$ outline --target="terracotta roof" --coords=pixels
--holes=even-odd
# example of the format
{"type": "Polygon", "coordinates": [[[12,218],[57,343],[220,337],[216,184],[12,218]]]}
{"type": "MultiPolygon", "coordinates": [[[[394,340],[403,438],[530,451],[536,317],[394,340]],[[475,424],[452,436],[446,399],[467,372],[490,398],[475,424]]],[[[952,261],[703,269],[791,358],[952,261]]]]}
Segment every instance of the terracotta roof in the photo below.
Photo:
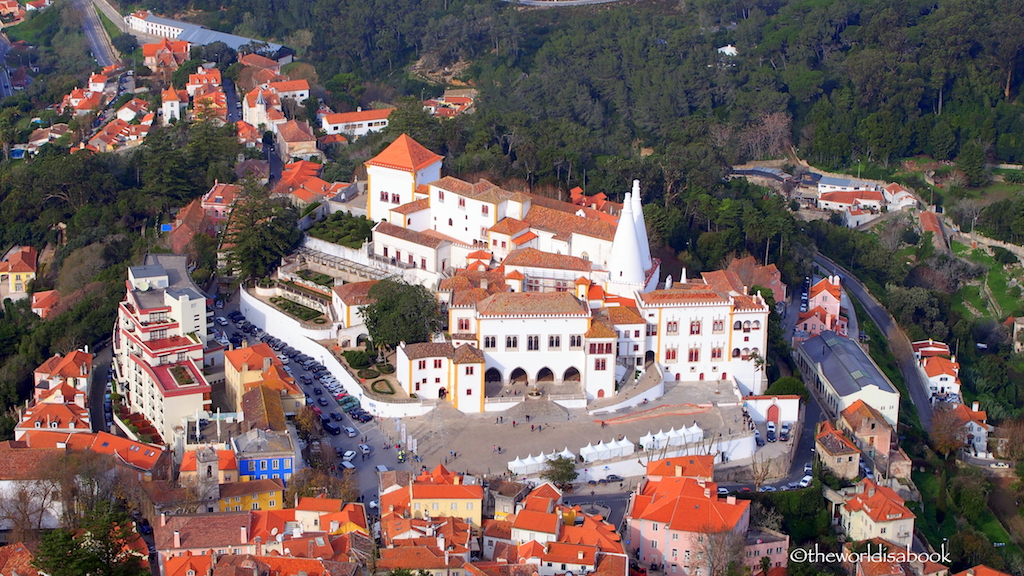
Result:
{"type": "Polygon", "coordinates": [[[33,565],[34,559],[34,553],[22,542],[17,542],[0,547],[0,574],[16,576],[37,576],[40,574],[33,565]]]}
{"type": "Polygon", "coordinates": [[[251,346],[247,346],[224,352],[225,361],[231,364],[236,371],[243,371],[243,366],[248,365],[250,370],[262,371],[264,366],[264,359],[270,359],[272,363],[281,363],[274,351],[265,343],[259,343],[251,346]]]}
{"type": "Polygon", "coordinates": [[[374,227],[374,234],[378,233],[397,238],[434,249],[442,245],[445,241],[444,239],[431,235],[393,225],[383,220],[374,227]]]}
{"type": "Polygon", "coordinates": [[[405,134],[402,135],[375,157],[365,163],[369,166],[377,166],[412,172],[417,172],[435,163],[442,161],[444,157],[432,152],[405,134]]]}
{"type": "Polygon", "coordinates": [[[823,278],[811,287],[809,293],[810,299],[815,297],[824,291],[829,293],[835,299],[839,300],[841,296],[840,286],[829,281],[828,278],[823,278]]]}
{"type": "Polygon", "coordinates": [[[717,292],[713,287],[701,284],[689,284],[677,284],[669,289],[662,289],[640,294],[640,298],[645,304],[652,305],[694,302],[725,302],[729,299],[717,292]]]}
{"type": "Polygon", "coordinates": [[[557,236],[567,238],[573,234],[578,234],[610,241],[614,238],[616,225],[603,221],[584,218],[571,213],[533,204],[523,220],[531,227],[553,233],[557,236]]]}
{"type": "Polygon", "coordinates": [[[612,338],[618,338],[618,333],[601,319],[592,319],[590,327],[585,334],[585,337],[593,339],[612,338]]]}
{"type": "Polygon", "coordinates": [[[703,486],[696,480],[689,478],[677,478],[673,477],[648,482],[634,501],[633,517],[640,519],[667,524],[669,529],[688,532],[719,533],[733,530],[745,516],[750,504],[748,500],[736,500],[734,504],[730,504],[727,499],[718,497],[716,485],[711,482],[705,482],[703,486]]]}
{"type": "Polygon", "coordinates": [[[207,576],[212,569],[213,555],[200,554],[192,555],[191,551],[187,551],[183,556],[171,556],[164,558],[164,566],[162,572],[165,576],[187,576],[191,574],[194,576],[207,576]]]}
{"type": "Polygon", "coordinates": [[[409,359],[435,358],[440,357],[447,358],[451,358],[454,349],[452,345],[448,343],[417,343],[413,344],[407,344],[404,348],[404,352],[409,359]]]}
{"type": "Polygon", "coordinates": [[[920,214],[921,227],[924,232],[933,232],[934,236],[941,237],[943,234],[941,224],[936,214],[931,212],[925,211],[920,214]]]}
{"type": "Polygon", "coordinates": [[[472,345],[466,344],[456,348],[452,356],[452,361],[456,364],[481,364],[485,362],[484,354],[479,349],[472,345]]]}
{"type": "Polygon", "coordinates": [[[964,404],[959,404],[951,409],[952,414],[961,424],[965,425],[971,422],[987,427],[990,427],[987,423],[987,413],[984,411],[973,411],[964,404]]]}
{"type": "Polygon", "coordinates": [[[860,200],[880,202],[885,201],[882,192],[874,190],[861,190],[857,191],[843,190],[826,192],[819,195],[819,202],[832,202],[844,204],[853,204],[860,200]]]}
{"type": "MultiPolygon", "coordinates": [[[[238,464],[233,450],[218,450],[218,470],[225,471],[234,471],[238,470],[238,464]]],[[[196,471],[196,450],[191,450],[183,453],[182,460],[179,470],[182,472],[196,471]]]]}
{"type": "Polygon", "coordinates": [[[344,508],[345,504],[343,500],[318,496],[314,497],[301,497],[298,502],[295,508],[299,510],[319,512],[339,512],[344,508]]]}
{"type": "Polygon", "coordinates": [[[242,394],[241,406],[247,427],[282,432],[287,430],[286,418],[281,399],[282,394],[280,390],[276,390],[264,384],[260,383],[242,394]]]}
{"type": "Polygon", "coordinates": [[[400,214],[406,215],[429,209],[430,207],[430,203],[428,198],[425,198],[416,200],[391,209],[391,211],[400,214]]]}
{"type": "Polygon", "coordinates": [[[53,448],[29,448],[25,442],[7,441],[0,443],[0,461],[4,461],[4,466],[0,468],[0,480],[27,480],[40,479],[47,474],[46,468],[48,464],[65,452],[63,449],[53,448]]]}
{"type": "Polygon", "coordinates": [[[277,132],[285,143],[311,142],[315,142],[316,139],[309,125],[303,121],[298,121],[293,119],[282,124],[277,127],[277,132]]]}
{"type": "Polygon", "coordinates": [[[960,364],[949,359],[939,356],[933,356],[924,359],[922,363],[926,375],[931,378],[941,375],[957,376],[960,368],[960,364]]]}
{"type": "Polygon", "coordinates": [[[221,499],[239,497],[246,495],[254,495],[269,492],[284,491],[284,485],[282,480],[278,478],[268,478],[239,482],[223,483],[219,485],[219,494],[221,499]]]}
{"type": "Polygon", "coordinates": [[[554,541],[548,543],[546,552],[542,557],[542,561],[561,563],[571,563],[583,565],[595,565],[598,548],[591,546],[554,541]]]}
{"type": "Polygon", "coordinates": [[[614,325],[628,325],[645,324],[645,321],[639,312],[637,308],[624,306],[614,306],[605,308],[610,322],[614,325]]]}
{"type": "Polygon", "coordinates": [[[507,274],[506,274],[505,278],[511,280],[523,280],[525,277],[521,272],[517,271],[513,271],[507,274]]]}
{"type": "Polygon", "coordinates": [[[531,231],[525,233],[518,236],[512,238],[511,241],[517,246],[525,244],[539,237],[537,234],[531,231]]]}
{"type": "Polygon", "coordinates": [[[380,558],[377,563],[378,570],[392,570],[405,568],[415,570],[443,569],[447,567],[459,567],[465,564],[461,556],[450,556],[448,565],[445,561],[445,555],[435,547],[416,547],[402,546],[394,548],[380,550],[380,558]]]}
{"type": "Polygon", "coordinates": [[[382,109],[372,109],[350,112],[326,114],[324,117],[325,122],[329,124],[341,124],[361,122],[375,120],[383,120],[388,118],[395,108],[384,108],[382,109]]]}
{"type": "Polygon", "coordinates": [[[874,522],[887,522],[905,519],[914,519],[915,515],[904,505],[904,500],[894,491],[890,488],[875,484],[873,480],[865,478],[860,481],[858,488],[862,488],[861,492],[853,494],[844,503],[844,508],[851,512],[861,511],[868,515],[874,522]]]}
{"type": "Polygon", "coordinates": [[[38,374],[43,374],[50,378],[56,377],[61,378],[78,378],[90,375],[93,361],[92,355],[80,350],[76,350],[62,357],[57,353],[34,371],[38,374]]]}
{"type": "Polygon", "coordinates": [[[16,427],[17,430],[42,428],[48,429],[55,424],[58,429],[73,429],[87,432],[91,430],[88,409],[74,404],[40,403],[24,411],[22,418],[16,427]]]}
{"type": "Polygon", "coordinates": [[[340,300],[340,301],[349,306],[355,306],[371,304],[376,301],[368,296],[370,289],[380,281],[372,279],[371,281],[355,282],[348,283],[341,286],[335,286],[333,290],[340,300]]]}
{"type": "Polygon", "coordinates": [[[932,356],[949,356],[951,352],[947,343],[931,340],[921,341],[913,342],[912,345],[913,351],[925,357],[932,356]]]}
{"type": "Polygon", "coordinates": [[[836,429],[834,425],[829,421],[825,421],[822,425],[816,437],[816,443],[824,450],[832,455],[836,455],[858,453],[859,451],[855,444],[840,430],[836,429]]]}
{"type": "Polygon", "coordinates": [[[541,293],[536,292],[496,293],[477,304],[477,312],[479,317],[495,316],[575,316],[584,317],[589,316],[589,310],[570,293],[566,292],[541,293]]]}
{"type": "Polygon", "coordinates": [[[279,93],[284,92],[290,92],[306,90],[307,92],[310,88],[308,81],[304,79],[292,80],[269,83],[270,88],[275,90],[279,93]]]}
{"type": "Polygon", "coordinates": [[[480,485],[452,484],[438,484],[414,482],[411,488],[411,498],[419,500],[426,499],[462,499],[479,500],[483,498],[483,489],[480,485]]]}
{"type": "Polygon", "coordinates": [[[529,228],[528,224],[520,220],[508,217],[505,217],[489,229],[489,231],[500,234],[513,235],[529,228]]]}
{"type": "Polygon", "coordinates": [[[861,428],[867,422],[885,423],[884,417],[875,409],[862,400],[858,399],[840,413],[840,417],[846,421],[855,431],[861,428]]]}
{"type": "Polygon", "coordinates": [[[246,66],[268,69],[279,69],[280,65],[277,61],[254,53],[239,56],[238,61],[246,66]]]}
{"type": "Polygon", "coordinates": [[[590,262],[578,257],[541,251],[534,248],[525,248],[511,251],[502,263],[508,267],[514,266],[562,270],[583,271],[590,271],[592,267],[590,262]]]}
{"type": "Polygon", "coordinates": [[[180,536],[181,549],[231,548],[237,546],[247,544],[252,535],[248,533],[246,541],[241,539],[242,527],[249,533],[252,526],[252,514],[248,511],[240,512],[225,512],[217,514],[205,514],[172,516],[167,519],[166,525],[154,524],[154,537],[156,548],[165,552],[173,549],[174,534],[177,530],[180,536]]]}
{"type": "Polygon", "coordinates": [[[646,472],[647,476],[659,476],[701,479],[709,480],[713,478],[714,468],[714,456],[702,455],[686,455],[648,462],[646,472]]]}
{"type": "Polygon", "coordinates": [[[518,512],[512,522],[512,526],[513,530],[518,529],[549,534],[557,534],[558,526],[558,515],[552,512],[542,512],[524,509],[518,512]]]}
{"type": "Polygon", "coordinates": [[[11,252],[9,258],[0,263],[0,271],[16,273],[36,273],[37,265],[38,254],[35,248],[30,246],[23,246],[11,252]]]}

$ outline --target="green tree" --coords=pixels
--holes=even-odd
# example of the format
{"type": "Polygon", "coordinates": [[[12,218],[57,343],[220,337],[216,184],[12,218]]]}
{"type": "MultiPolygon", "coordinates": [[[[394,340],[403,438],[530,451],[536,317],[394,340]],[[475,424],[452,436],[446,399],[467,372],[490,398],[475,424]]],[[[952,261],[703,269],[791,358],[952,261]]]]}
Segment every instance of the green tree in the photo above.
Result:
{"type": "Polygon", "coordinates": [[[44,536],[35,557],[35,568],[52,576],[79,576],[86,573],[95,576],[143,576],[149,572],[143,568],[131,545],[137,536],[131,521],[125,513],[115,509],[109,501],[102,501],[86,513],[80,531],[75,532],[65,529],[58,529],[44,536]]]}
{"type": "Polygon", "coordinates": [[[954,156],[956,145],[956,139],[953,131],[949,124],[943,121],[938,121],[931,131],[929,139],[933,157],[937,160],[948,160],[954,156]]]}
{"type": "Polygon", "coordinates": [[[412,285],[399,280],[384,279],[369,289],[368,296],[374,301],[364,309],[363,313],[370,338],[378,349],[395,349],[401,342],[412,343],[427,342],[432,334],[440,328],[444,319],[433,293],[422,285],[412,285]]]}
{"type": "Polygon", "coordinates": [[[197,59],[191,59],[184,62],[172,73],[171,82],[174,88],[179,89],[184,89],[188,81],[190,74],[195,74],[203,62],[201,58],[197,59]]]}
{"type": "Polygon", "coordinates": [[[542,479],[547,480],[559,486],[563,485],[570,484],[578,477],[578,473],[575,468],[575,460],[563,457],[559,457],[547,462],[547,468],[540,475],[542,479]]]}
{"type": "Polygon", "coordinates": [[[139,46],[138,42],[135,36],[130,34],[122,34],[110,40],[114,48],[123,55],[128,55],[135,51],[139,46]]]}
{"type": "Polygon", "coordinates": [[[772,383],[765,391],[765,395],[771,396],[794,395],[800,395],[805,401],[809,399],[809,393],[804,383],[797,378],[789,376],[781,378],[772,383]]]}
{"type": "Polygon", "coordinates": [[[284,255],[290,252],[297,244],[301,236],[297,223],[298,212],[284,199],[271,199],[267,190],[250,180],[243,183],[242,188],[228,221],[223,246],[227,254],[227,267],[230,273],[236,275],[238,283],[263,277],[270,273],[284,255]]]}
{"type": "Polygon", "coordinates": [[[981,145],[974,141],[970,141],[962,147],[961,152],[957,159],[957,168],[961,170],[966,176],[968,185],[973,187],[983,185],[988,179],[985,169],[985,153],[981,145]]]}

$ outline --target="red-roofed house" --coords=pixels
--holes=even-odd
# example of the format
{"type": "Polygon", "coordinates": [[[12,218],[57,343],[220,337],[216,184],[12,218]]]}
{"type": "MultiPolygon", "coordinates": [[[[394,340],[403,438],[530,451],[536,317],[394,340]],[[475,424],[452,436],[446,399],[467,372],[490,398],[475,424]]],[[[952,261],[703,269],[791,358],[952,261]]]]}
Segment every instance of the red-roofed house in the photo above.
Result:
{"type": "Polygon", "coordinates": [[[309,124],[304,121],[290,120],[277,125],[276,138],[279,150],[278,151],[283,161],[287,162],[291,159],[311,160],[313,158],[322,158],[323,154],[317,147],[317,140],[309,124]]]}
{"type": "Polygon", "coordinates": [[[93,359],[92,355],[81,350],[76,350],[64,356],[56,354],[37,367],[34,372],[33,382],[36,400],[46,395],[48,391],[66,383],[76,389],[83,391],[87,389],[91,373],[93,359]]]}
{"type": "Polygon", "coordinates": [[[304,79],[299,80],[293,80],[273,82],[269,84],[269,87],[277,92],[280,98],[285,99],[291,99],[301,104],[304,101],[309,98],[310,88],[308,81],[304,79]]]}
{"type": "Polygon", "coordinates": [[[143,44],[144,65],[151,68],[156,69],[164,68],[170,71],[176,70],[178,66],[189,59],[189,44],[185,41],[177,41],[166,38],[162,38],[160,42],[147,44],[143,44]]]}
{"type": "Polygon", "coordinates": [[[688,455],[651,461],[647,464],[646,475],[648,480],[656,482],[666,477],[689,478],[708,482],[713,480],[714,466],[714,455],[688,455]]]}
{"type": "Polygon", "coordinates": [[[200,66],[195,73],[190,74],[185,89],[187,93],[190,97],[195,95],[197,89],[203,86],[222,86],[222,76],[220,70],[214,66],[209,68],[200,66]]]}
{"type": "Polygon", "coordinates": [[[973,402],[970,409],[964,404],[957,404],[951,409],[952,415],[963,426],[965,447],[972,456],[979,457],[989,457],[988,446],[988,436],[993,430],[993,426],[987,423],[987,413],[980,410],[980,402],[973,402]]]}
{"type": "Polygon", "coordinates": [[[371,132],[376,132],[382,130],[388,125],[388,118],[395,109],[390,107],[385,109],[367,110],[360,109],[354,112],[326,114],[321,120],[321,129],[328,134],[339,134],[351,135],[354,139],[371,132]]]}
{"type": "Polygon", "coordinates": [[[850,479],[859,476],[860,458],[860,452],[856,445],[849,439],[843,431],[839,430],[828,420],[819,425],[815,441],[817,456],[825,467],[832,471],[840,479],[850,479]]]}
{"type": "Polygon", "coordinates": [[[166,558],[163,564],[162,573],[166,576],[208,576],[212,573],[213,559],[213,555],[194,555],[191,551],[187,551],[185,554],[166,558]]]}
{"type": "Polygon", "coordinates": [[[228,219],[233,206],[241,189],[239,185],[215,182],[215,185],[202,197],[201,205],[208,218],[217,226],[228,219]]]}
{"type": "Polygon", "coordinates": [[[930,339],[929,340],[919,341],[912,343],[915,359],[920,360],[924,358],[936,356],[950,357],[950,350],[948,344],[930,339]]]}
{"type": "Polygon", "coordinates": [[[185,254],[193,238],[198,234],[204,234],[212,237],[216,236],[216,229],[213,222],[208,218],[199,199],[195,199],[179,211],[175,217],[174,227],[169,235],[169,242],[171,250],[176,254],[185,254]]]}
{"type": "Polygon", "coordinates": [[[885,200],[882,192],[874,190],[839,190],[841,191],[824,192],[820,194],[818,204],[821,209],[842,211],[854,206],[858,206],[875,210],[880,210],[885,200]]]}
{"type": "Polygon", "coordinates": [[[859,541],[874,538],[882,538],[908,549],[912,546],[915,515],[906,507],[902,498],[891,488],[877,485],[873,480],[864,478],[854,488],[845,490],[843,502],[834,504],[837,513],[832,517],[837,518],[850,540],[859,541]]]}
{"type": "MultiPolygon", "coordinates": [[[[404,133],[379,154],[365,163],[368,179],[367,218],[379,220],[386,217],[392,208],[412,202],[418,198],[414,197],[414,192],[418,186],[439,180],[443,157],[432,152],[404,133]]],[[[324,116],[325,123],[329,116],[324,116]]]]}
{"type": "Polygon", "coordinates": [[[23,542],[17,542],[0,547],[0,574],[14,576],[39,576],[39,572],[34,568],[34,556],[32,551],[23,542]]]}
{"type": "Polygon", "coordinates": [[[149,104],[147,101],[137,98],[133,98],[118,109],[116,114],[117,118],[127,123],[130,123],[138,117],[147,113],[149,108],[149,104]]]}
{"type": "MultiPolygon", "coordinates": [[[[228,483],[238,481],[238,464],[233,450],[217,450],[217,464],[215,472],[217,483],[228,483]]],[[[184,452],[179,470],[179,482],[183,484],[194,483],[198,474],[197,465],[197,452],[195,449],[184,452]]]]}
{"type": "Polygon", "coordinates": [[[33,293],[31,306],[32,312],[38,315],[41,319],[45,319],[49,317],[53,310],[60,303],[60,293],[55,290],[49,290],[47,291],[37,292],[33,293]]]}
{"type": "Polygon", "coordinates": [[[170,86],[161,93],[161,110],[164,124],[170,124],[172,120],[179,121],[182,119],[189,102],[189,98],[188,93],[184,90],[177,90],[170,86]]]}
{"type": "Polygon", "coordinates": [[[953,576],[1010,576],[1009,574],[996,570],[984,565],[979,565],[968,569],[959,573],[953,574],[953,576]]]}
{"type": "Polygon", "coordinates": [[[30,246],[20,246],[11,249],[0,263],[0,283],[7,282],[11,292],[27,292],[27,284],[36,278],[38,254],[35,248],[30,246]]]}
{"type": "Polygon", "coordinates": [[[305,396],[293,379],[284,369],[283,364],[269,345],[263,342],[253,345],[224,352],[225,366],[225,390],[229,405],[238,407],[238,411],[242,411],[242,399],[244,394],[260,385],[265,386],[279,394],[284,415],[295,415],[305,403],[305,396]]]}
{"type": "Polygon", "coordinates": [[[644,563],[661,563],[683,567],[687,571],[699,569],[709,575],[708,558],[704,558],[702,543],[707,538],[733,539],[742,544],[749,526],[749,501],[738,500],[733,496],[719,498],[715,483],[681,477],[665,477],[658,481],[646,480],[636,490],[626,516],[630,546],[639,549],[639,562],[644,563]]]}
{"type": "Polygon", "coordinates": [[[921,360],[920,365],[926,377],[931,397],[956,402],[960,401],[961,384],[959,377],[960,364],[954,359],[949,359],[939,356],[931,356],[921,360]]]}

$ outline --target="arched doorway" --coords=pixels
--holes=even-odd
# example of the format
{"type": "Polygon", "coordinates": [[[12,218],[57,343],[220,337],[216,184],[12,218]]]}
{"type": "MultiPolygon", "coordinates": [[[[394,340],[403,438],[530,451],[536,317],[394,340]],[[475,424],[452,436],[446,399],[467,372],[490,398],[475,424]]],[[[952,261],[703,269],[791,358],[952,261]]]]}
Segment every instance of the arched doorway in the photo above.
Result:
{"type": "Polygon", "coordinates": [[[528,384],[528,376],[525,370],[521,368],[517,368],[512,371],[509,379],[512,384],[528,384]]]}
{"type": "Polygon", "coordinates": [[[341,348],[347,348],[351,347],[351,341],[350,339],[346,339],[341,342],[341,348]]]}
{"type": "Polygon", "coordinates": [[[704,373],[700,373],[699,376],[699,380],[702,381],[704,380],[704,373]]]}
{"type": "Polygon", "coordinates": [[[446,399],[447,395],[447,391],[445,387],[440,387],[438,393],[438,398],[444,400],[442,399],[446,399]]]}
{"type": "Polygon", "coordinates": [[[777,404],[772,404],[767,411],[767,421],[778,423],[779,419],[779,408],[777,404]]]}
{"type": "Polygon", "coordinates": [[[679,373],[675,373],[675,379],[676,381],[680,381],[681,377],[681,374],[679,373]]]}
{"type": "Polygon", "coordinates": [[[544,367],[538,372],[536,380],[537,384],[544,383],[554,383],[554,375],[551,369],[544,367]]]}
{"type": "Polygon", "coordinates": [[[565,372],[563,376],[563,382],[580,382],[580,372],[574,367],[569,367],[565,372]]]}
{"type": "Polygon", "coordinates": [[[597,397],[599,398],[603,398],[605,395],[604,389],[599,389],[597,393],[597,397]]]}
{"type": "Polygon", "coordinates": [[[501,372],[496,368],[490,368],[485,372],[484,379],[486,383],[495,382],[501,382],[501,372]]]}
{"type": "Polygon", "coordinates": [[[649,350],[645,353],[645,357],[644,359],[645,365],[649,365],[654,363],[656,358],[655,352],[653,350],[649,350]]]}

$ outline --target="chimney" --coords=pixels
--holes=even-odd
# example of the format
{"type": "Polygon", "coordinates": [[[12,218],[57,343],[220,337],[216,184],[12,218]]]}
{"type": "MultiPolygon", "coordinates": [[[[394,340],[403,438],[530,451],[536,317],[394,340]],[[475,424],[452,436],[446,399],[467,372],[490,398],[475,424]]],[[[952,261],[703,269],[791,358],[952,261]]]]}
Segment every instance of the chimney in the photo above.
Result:
{"type": "Polygon", "coordinates": [[[160,523],[161,527],[166,526],[167,514],[168,513],[164,512],[160,514],[160,523]]]}
{"type": "Polygon", "coordinates": [[[244,544],[248,543],[247,528],[246,526],[240,526],[240,543],[244,544]]]}
{"type": "Polygon", "coordinates": [[[735,505],[736,503],[736,496],[734,495],[729,495],[726,500],[728,505],[735,505]]]}
{"type": "Polygon", "coordinates": [[[705,498],[709,498],[711,497],[711,493],[710,488],[704,488],[704,496],[705,498]]]}
{"type": "Polygon", "coordinates": [[[577,556],[578,560],[582,561],[584,558],[584,552],[581,550],[577,552],[577,556]]]}
{"type": "Polygon", "coordinates": [[[979,411],[980,407],[980,403],[977,401],[976,401],[972,403],[972,411],[977,412],[979,411]]]}
{"type": "Polygon", "coordinates": [[[259,556],[262,555],[262,538],[258,536],[254,538],[255,548],[255,555],[259,556]]]}
{"type": "Polygon", "coordinates": [[[272,363],[272,361],[270,357],[265,357],[263,363],[263,370],[265,371],[269,370],[270,367],[272,363]]]}
{"type": "Polygon", "coordinates": [[[176,530],[173,533],[173,548],[180,548],[181,546],[180,532],[176,530]]]}
{"type": "Polygon", "coordinates": [[[681,465],[677,465],[674,467],[675,471],[674,475],[677,477],[681,477],[682,475],[682,467],[681,465]]]}

